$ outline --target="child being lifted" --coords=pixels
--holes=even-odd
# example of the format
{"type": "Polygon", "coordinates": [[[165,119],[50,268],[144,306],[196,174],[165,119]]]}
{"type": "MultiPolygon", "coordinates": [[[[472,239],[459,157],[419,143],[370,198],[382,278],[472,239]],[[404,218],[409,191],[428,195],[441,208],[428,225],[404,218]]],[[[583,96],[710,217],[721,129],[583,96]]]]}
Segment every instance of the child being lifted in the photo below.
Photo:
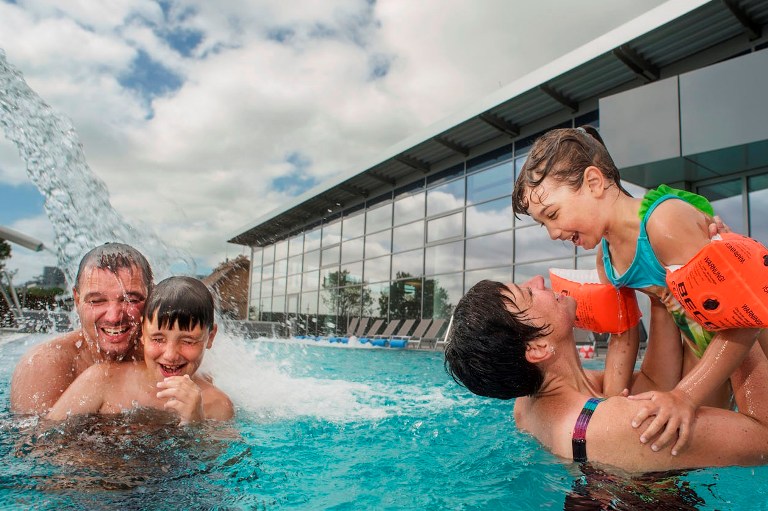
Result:
{"type": "Polygon", "coordinates": [[[93,365],[74,381],[51,409],[46,418],[52,420],[63,420],[69,415],[93,413],[116,414],[140,407],[146,407],[169,411],[179,416],[181,425],[206,419],[229,420],[234,416],[233,405],[227,395],[204,378],[196,374],[203,360],[205,351],[211,348],[217,329],[214,319],[214,300],[208,288],[200,281],[191,277],[175,276],[162,281],[153,288],[146,303],[142,320],[142,341],[144,362],[113,362],[93,365]]]}
{"type": "MultiPolygon", "coordinates": [[[[622,187],[618,170],[595,129],[588,126],[575,129],[557,129],[546,133],[535,142],[516,182],[513,194],[514,213],[527,214],[546,228],[552,240],[568,241],[587,250],[598,247],[596,267],[601,282],[636,289],[660,298],[679,326],[688,347],[683,379],[673,391],[642,394],[635,397],[648,400],[648,405],[635,416],[631,424],[637,428],[650,415],[656,416],[639,438],[644,443],[652,439],[652,448],[657,451],[677,438],[672,450],[673,455],[684,447],[690,435],[695,410],[724,385],[751,348],[759,330],[743,328],[709,332],[684,313],[683,309],[670,293],[665,279],[668,267],[685,264],[709,243],[713,211],[707,200],[697,195],[663,186],[646,194],[644,198],[634,198],[622,187]]],[[[605,395],[615,395],[627,387],[637,355],[637,334],[635,329],[612,338],[606,360],[605,395]]]]}

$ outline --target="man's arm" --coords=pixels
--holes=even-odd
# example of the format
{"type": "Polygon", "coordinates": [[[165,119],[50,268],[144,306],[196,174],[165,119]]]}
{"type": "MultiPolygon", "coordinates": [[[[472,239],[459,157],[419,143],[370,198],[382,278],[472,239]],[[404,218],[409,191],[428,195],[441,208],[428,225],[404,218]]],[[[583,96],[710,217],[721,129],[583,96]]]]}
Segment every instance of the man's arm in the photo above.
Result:
{"type": "Polygon", "coordinates": [[[75,378],[74,358],[77,354],[73,350],[74,340],[80,336],[80,331],[75,331],[30,349],[22,358],[17,365],[12,376],[10,396],[10,408],[12,412],[24,414],[44,414],[53,405],[75,378]]]}

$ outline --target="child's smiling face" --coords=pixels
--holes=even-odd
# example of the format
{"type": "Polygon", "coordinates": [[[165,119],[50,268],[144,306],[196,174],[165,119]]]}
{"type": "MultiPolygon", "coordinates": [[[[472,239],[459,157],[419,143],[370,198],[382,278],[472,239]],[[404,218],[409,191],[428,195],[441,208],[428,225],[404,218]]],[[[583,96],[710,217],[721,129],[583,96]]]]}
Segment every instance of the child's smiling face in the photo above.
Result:
{"type": "Polygon", "coordinates": [[[581,187],[575,190],[568,185],[551,177],[546,177],[542,183],[528,192],[528,213],[533,219],[546,228],[551,239],[556,240],[568,241],[585,249],[592,249],[600,242],[604,230],[599,222],[599,212],[598,203],[594,198],[586,181],[581,187]]]}
{"type": "Polygon", "coordinates": [[[159,327],[156,318],[146,319],[143,323],[142,341],[144,348],[144,357],[148,369],[157,377],[158,381],[171,376],[193,375],[199,368],[204,358],[205,350],[211,347],[216,331],[216,324],[211,330],[198,324],[190,330],[181,330],[177,324],[163,328],[159,327]]]}

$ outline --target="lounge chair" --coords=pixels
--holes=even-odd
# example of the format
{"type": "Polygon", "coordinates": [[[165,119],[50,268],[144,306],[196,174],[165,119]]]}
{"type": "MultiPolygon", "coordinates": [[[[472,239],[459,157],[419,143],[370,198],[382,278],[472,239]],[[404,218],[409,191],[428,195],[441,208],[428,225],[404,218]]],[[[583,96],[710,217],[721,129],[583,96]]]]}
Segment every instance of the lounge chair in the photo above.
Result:
{"type": "Polygon", "coordinates": [[[413,345],[415,349],[421,349],[422,345],[426,343],[426,347],[434,347],[434,345],[437,341],[439,334],[447,320],[443,318],[439,318],[434,320],[428,330],[423,335],[418,337],[415,336],[407,342],[409,347],[413,345]]]}
{"type": "MultiPolygon", "coordinates": [[[[406,319],[402,324],[395,334],[375,336],[371,341],[371,345],[379,347],[388,347],[391,341],[396,340],[397,343],[407,335],[415,322],[415,319],[406,319]]],[[[398,319],[393,321],[399,321],[398,319]]]]}
{"type": "Polygon", "coordinates": [[[390,338],[394,333],[401,320],[397,319],[392,319],[388,324],[382,333],[373,335],[373,339],[384,338],[390,338]]]}
{"type": "Polygon", "coordinates": [[[381,329],[381,325],[384,323],[384,319],[376,319],[368,330],[363,335],[358,337],[358,342],[363,343],[371,342],[370,341],[377,332],[381,329]]]}
{"type": "Polygon", "coordinates": [[[367,326],[370,318],[364,317],[359,319],[359,322],[356,322],[357,318],[354,318],[350,323],[350,327],[349,327],[345,336],[339,336],[331,337],[327,340],[332,343],[341,343],[345,344],[348,343],[350,337],[354,335],[359,338],[364,335],[367,326]],[[352,323],[356,323],[356,329],[354,324],[352,323]]]}
{"type": "Polygon", "coordinates": [[[444,350],[447,343],[448,337],[452,327],[453,321],[453,316],[451,316],[447,326],[444,333],[439,337],[435,343],[434,348],[444,350]]]}
{"type": "Polygon", "coordinates": [[[399,339],[394,339],[390,340],[389,345],[391,347],[402,348],[410,346],[413,341],[422,337],[432,321],[431,317],[426,319],[421,319],[412,333],[399,339]]]}

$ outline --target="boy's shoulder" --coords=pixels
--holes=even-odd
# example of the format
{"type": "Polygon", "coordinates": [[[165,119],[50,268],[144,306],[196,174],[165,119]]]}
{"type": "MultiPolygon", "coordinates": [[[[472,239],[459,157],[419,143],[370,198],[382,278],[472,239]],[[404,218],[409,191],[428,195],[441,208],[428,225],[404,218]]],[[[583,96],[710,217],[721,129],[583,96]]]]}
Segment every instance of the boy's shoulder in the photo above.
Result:
{"type": "Polygon", "coordinates": [[[226,420],[231,419],[234,415],[234,406],[231,400],[227,394],[213,384],[209,379],[199,376],[195,377],[195,383],[200,387],[202,395],[205,419],[226,420]]]}

